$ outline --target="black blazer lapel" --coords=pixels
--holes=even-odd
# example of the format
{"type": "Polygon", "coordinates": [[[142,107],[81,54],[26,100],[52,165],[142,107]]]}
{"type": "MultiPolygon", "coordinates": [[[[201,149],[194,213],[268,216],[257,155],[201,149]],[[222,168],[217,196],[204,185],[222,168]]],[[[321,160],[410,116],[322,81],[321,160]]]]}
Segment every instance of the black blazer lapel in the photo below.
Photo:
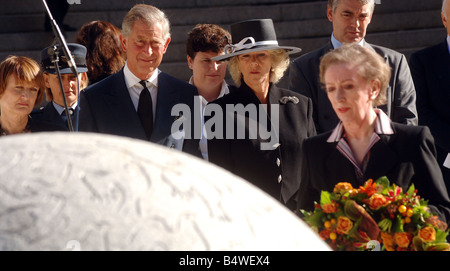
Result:
{"type": "MultiPolygon", "coordinates": [[[[352,163],[345,157],[344,157],[336,147],[337,143],[326,143],[334,146],[330,150],[330,152],[325,161],[326,165],[326,172],[320,173],[318,174],[324,174],[324,176],[329,176],[329,179],[326,184],[329,185],[328,190],[332,190],[335,184],[339,182],[347,182],[351,183],[355,187],[361,184],[356,177],[355,169],[352,163]]],[[[323,151],[318,149],[317,152],[323,151]]]]}
{"type": "Polygon", "coordinates": [[[135,109],[126,85],[123,69],[120,72],[116,73],[112,79],[109,90],[104,92],[103,98],[105,107],[108,107],[107,112],[113,112],[110,121],[115,122],[115,126],[120,127],[120,131],[125,131],[128,136],[141,139],[146,140],[146,135],[135,109]]]}
{"type": "Polygon", "coordinates": [[[389,143],[397,136],[394,134],[392,135],[379,135],[380,139],[372,148],[370,152],[370,157],[369,162],[366,169],[365,174],[366,179],[371,178],[377,178],[383,176],[387,176],[390,171],[397,165],[400,163],[399,158],[397,154],[391,147],[389,143]]]}
{"type": "Polygon", "coordinates": [[[150,141],[154,142],[158,142],[165,139],[171,134],[171,130],[173,122],[179,117],[177,116],[172,116],[171,112],[174,105],[176,105],[180,100],[180,92],[171,84],[170,79],[166,74],[161,72],[158,77],[158,91],[156,107],[156,113],[155,117],[154,128],[150,141]]]}
{"type": "Polygon", "coordinates": [[[437,67],[436,71],[438,75],[439,80],[443,80],[440,86],[440,90],[445,92],[445,93],[450,100],[450,89],[448,89],[448,86],[450,86],[450,55],[448,50],[447,41],[445,40],[444,42],[440,44],[437,51],[436,51],[438,56],[437,57],[436,65],[437,67]]]}

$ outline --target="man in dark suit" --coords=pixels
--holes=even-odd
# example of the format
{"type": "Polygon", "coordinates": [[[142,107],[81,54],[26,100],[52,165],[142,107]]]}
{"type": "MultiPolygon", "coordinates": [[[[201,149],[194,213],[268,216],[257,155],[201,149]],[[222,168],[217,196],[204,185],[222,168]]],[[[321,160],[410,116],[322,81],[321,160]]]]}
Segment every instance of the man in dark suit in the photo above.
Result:
{"type": "MultiPolygon", "coordinates": [[[[80,90],[86,87],[88,83],[86,58],[87,50],[83,45],[73,43],[69,43],[68,48],[72,55],[77,67],[78,79],[73,73],[67,62],[60,58],[58,62],[59,69],[61,76],[61,82],[63,86],[63,91],[61,91],[61,87],[55,64],[53,61],[53,56],[55,51],[53,46],[47,47],[41,51],[41,66],[44,72],[44,78],[46,89],[46,97],[49,102],[44,106],[32,112],[31,115],[32,119],[42,121],[40,122],[55,124],[51,126],[56,130],[63,131],[76,130],[75,114],[78,109],[78,81],[80,84],[80,90]],[[66,113],[66,104],[68,110],[66,113]],[[71,121],[68,121],[68,115],[71,121]]],[[[63,52],[59,49],[60,53],[63,52]]],[[[58,45],[56,48],[58,50],[58,45]]]]}
{"type": "Polygon", "coordinates": [[[122,26],[123,35],[121,39],[121,44],[127,55],[127,63],[122,70],[87,88],[81,93],[80,102],[80,120],[79,131],[96,132],[130,137],[149,141],[200,156],[198,149],[198,137],[194,137],[194,129],[188,129],[184,122],[190,120],[193,125],[193,115],[201,111],[193,107],[197,91],[195,87],[160,71],[158,68],[170,42],[170,29],[169,22],[165,14],[153,6],[141,4],[133,7],[125,17],[122,26]],[[188,109],[188,113],[181,116],[178,111],[176,105],[188,109]]]}
{"type": "Polygon", "coordinates": [[[289,83],[289,88],[312,99],[314,108],[314,120],[318,134],[335,128],[339,120],[330,103],[325,92],[322,88],[319,78],[319,70],[320,58],[329,51],[337,48],[346,43],[358,43],[364,46],[371,48],[381,55],[392,68],[392,75],[387,93],[387,104],[380,107],[393,121],[406,124],[417,125],[417,115],[415,102],[416,96],[413,82],[405,56],[390,49],[379,46],[368,44],[364,39],[367,27],[371,21],[375,4],[374,0],[368,0],[364,1],[356,0],[328,0],[327,17],[332,22],[333,28],[333,32],[330,41],[323,47],[306,54],[294,60],[290,68],[289,83]]]}
{"type": "Polygon", "coordinates": [[[450,112],[449,108],[450,102],[450,52],[449,48],[450,44],[450,27],[447,19],[450,14],[450,1],[447,0],[443,2],[441,15],[443,23],[448,33],[446,40],[436,45],[421,50],[411,55],[410,62],[411,71],[414,81],[417,94],[417,108],[419,116],[419,124],[428,126],[435,140],[438,162],[441,168],[447,188],[450,194],[450,169],[443,166],[444,162],[450,150],[450,112]]]}

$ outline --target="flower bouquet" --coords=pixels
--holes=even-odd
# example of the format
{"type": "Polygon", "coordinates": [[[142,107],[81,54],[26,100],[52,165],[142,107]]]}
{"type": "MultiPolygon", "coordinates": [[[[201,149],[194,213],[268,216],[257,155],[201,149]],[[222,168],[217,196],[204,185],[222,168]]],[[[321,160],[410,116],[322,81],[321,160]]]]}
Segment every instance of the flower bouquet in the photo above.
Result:
{"type": "Polygon", "coordinates": [[[413,184],[405,194],[400,186],[392,185],[386,177],[382,177],[375,182],[371,179],[357,189],[353,188],[351,184],[345,182],[336,184],[333,192],[321,191],[320,204],[316,202],[314,211],[310,212],[302,210],[306,223],[310,225],[333,250],[371,250],[375,249],[391,251],[411,251],[450,250],[450,244],[445,241],[448,234],[447,225],[429,212],[426,201],[419,196],[413,184]]]}

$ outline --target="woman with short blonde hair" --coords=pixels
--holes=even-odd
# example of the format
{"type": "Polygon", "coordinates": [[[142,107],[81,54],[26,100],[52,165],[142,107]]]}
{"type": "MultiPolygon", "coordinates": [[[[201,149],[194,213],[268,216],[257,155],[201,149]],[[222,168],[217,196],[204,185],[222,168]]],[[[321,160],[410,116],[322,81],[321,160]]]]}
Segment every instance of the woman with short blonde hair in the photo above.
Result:
{"type": "Polygon", "coordinates": [[[213,60],[229,62],[229,71],[237,87],[230,87],[230,93],[211,103],[216,108],[218,104],[224,113],[222,121],[224,138],[212,138],[208,136],[208,147],[210,161],[249,181],[279,201],[292,211],[295,209],[295,202],[300,180],[299,169],[302,162],[301,157],[303,140],[316,134],[312,114],[312,103],[310,99],[293,91],[277,87],[276,83],[282,78],[289,65],[289,55],[300,51],[300,48],[278,45],[274,26],[271,19],[260,19],[241,22],[231,25],[231,34],[234,44],[226,46],[224,54],[213,58],[213,60]],[[228,110],[243,107],[250,110],[243,112],[233,112],[228,110]],[[238,131],[244,131],[244,138],[241,137],[238,131]],[[231,122],[234,126],[226,125],[231,122]],[[263,145],[268,145],[267,150],[263,145]],[[270,138],[266,137],[270,132],[270,138]]]}
{"type": "Polygon", "coordinates": [[[43,76],[38,63],[28,57],[20,56],[9,56],[0,63],[0,136],[12,134],[25,133],[32,132],[31,118],[29,116],[35,105],[40,103],[44,97],[44,88],[45,88],[43,76]]]}

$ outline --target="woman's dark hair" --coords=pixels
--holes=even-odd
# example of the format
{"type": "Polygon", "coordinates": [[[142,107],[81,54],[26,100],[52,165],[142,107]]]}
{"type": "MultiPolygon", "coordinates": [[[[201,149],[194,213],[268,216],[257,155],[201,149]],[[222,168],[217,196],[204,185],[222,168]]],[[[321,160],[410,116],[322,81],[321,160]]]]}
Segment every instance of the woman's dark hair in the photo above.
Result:
{"type": "Polygon", "coordinates": [[[85,46],[87,49],[86,59],[88,68],[88,76],[90,84],[100,81],[108,76],[117,72],[124,66],[126,59],[126,55],[121,46],[120,38],[121,30],[111,23],[104,21],[92,21],[82,26],[75,39],[75,42],[85,46]]]}
{"type": "Polygon", "coordinates": [[[188,56],[194,59],[197,52],[205,52],[210,51],[218,53],[224,50],[225,46],[232,42],[230,33],[226,30],[219,26],[214,24],[197,24],[188,34],[188,38],[186,44],[186,51],[188,56]]]}

